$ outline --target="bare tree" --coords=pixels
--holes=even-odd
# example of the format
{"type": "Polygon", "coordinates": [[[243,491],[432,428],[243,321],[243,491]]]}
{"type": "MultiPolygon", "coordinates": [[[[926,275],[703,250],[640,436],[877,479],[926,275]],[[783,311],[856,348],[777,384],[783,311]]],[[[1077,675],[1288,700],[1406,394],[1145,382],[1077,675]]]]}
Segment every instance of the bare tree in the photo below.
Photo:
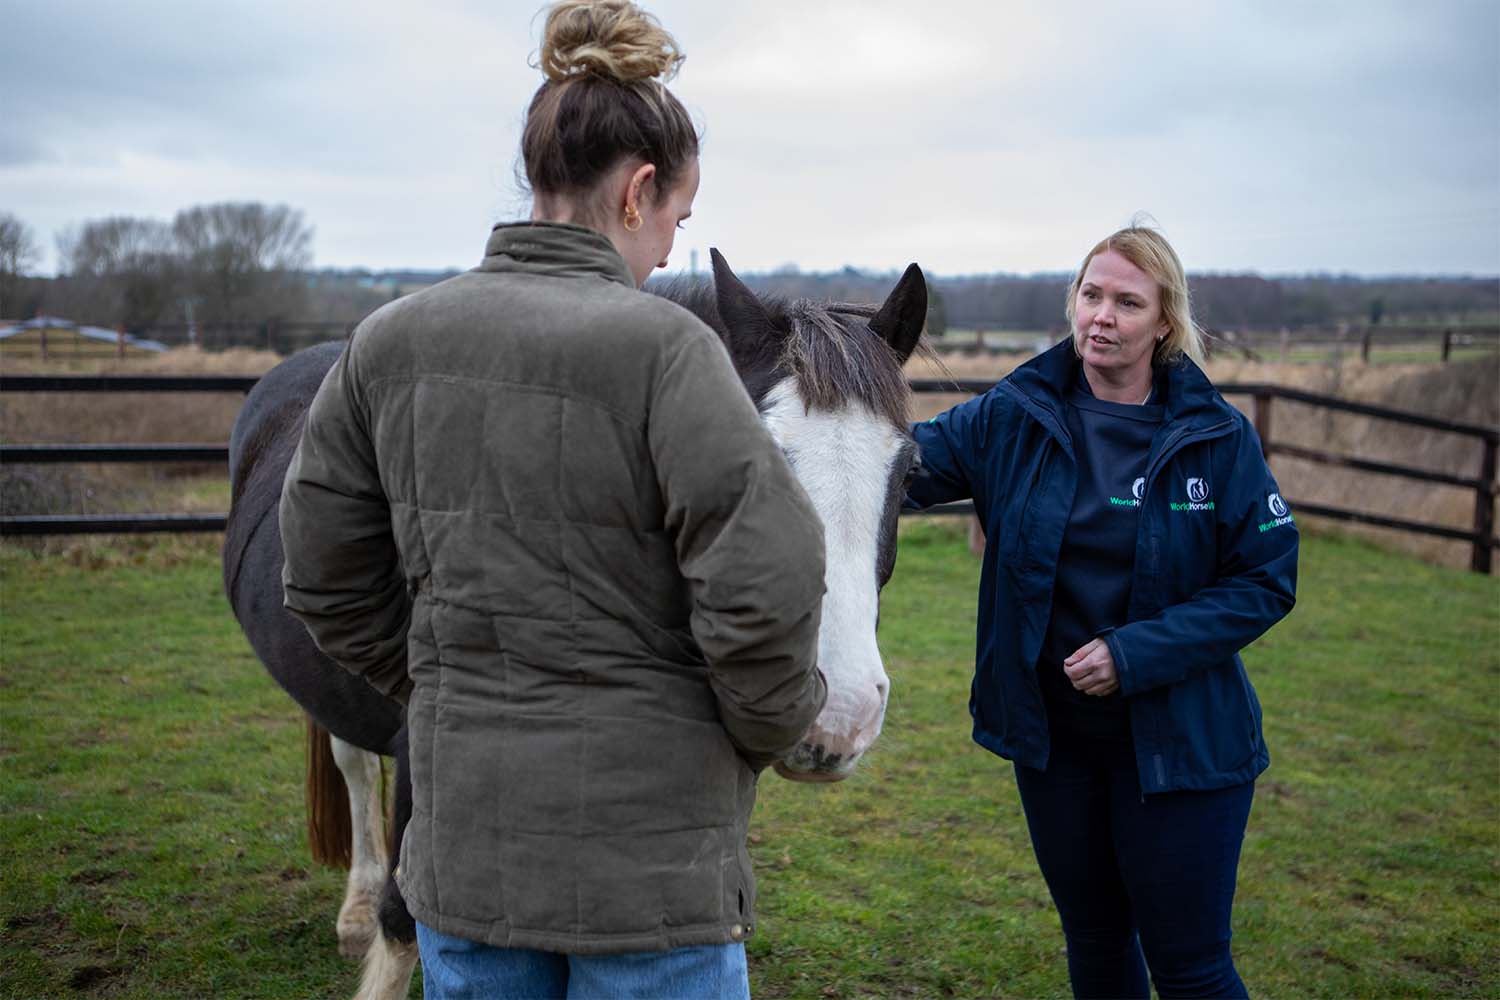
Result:
{"type": "Polygon", "coordinates": [[[8,212],[0,212],[0,317],[12,312],[18,312],[17,306],[26,272],[39,261],[39,248],[33,231],[19,218],[8,212]]]}
{"type": "Polygon", "coordinates": [[[74,318],[109,326],[121,325],[130,330],[140,330],[174,317],[173,308],[180,297],[181,269],[171,226],[159,220],[123,217],[90,221],[58,234],[59,269],[66,275],[63,299],[74,318]]]}
{"type": "Polygon", "coordinates": [[[178,212],[172,227],[186,266],[199,321],[208,327],[259,322],[296,316],[304,300],[305,284],[300,274],[311,265],[312,228],[305,223],[302,213],[287,206],[245,202],[198,206],[178,212]]]}

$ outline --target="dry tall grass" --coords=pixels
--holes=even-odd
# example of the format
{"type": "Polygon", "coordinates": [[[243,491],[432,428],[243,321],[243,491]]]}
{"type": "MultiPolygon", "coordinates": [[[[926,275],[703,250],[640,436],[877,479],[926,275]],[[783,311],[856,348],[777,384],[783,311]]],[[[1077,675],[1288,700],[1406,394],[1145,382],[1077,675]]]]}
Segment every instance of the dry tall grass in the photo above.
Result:
{"type": "MultiPolygon", "coordinates": [[[[243,400],[241,393],[26,393],[0,395],[0,439],[20,443],[221,443],[228,440],[229,430],[243,400]]],[[[162,353],[126,358],[67,359],[48,361],[0,356],[5,374],[226,375],[260,376],[282,359],[275,353],[242,349],[209,353],[196,348],[182,348],[162,353]]]]}
{"type": "MultiPolygon", "coordinates": [[[[1500,358],[1494,356],[1447,364],[1363,364],[1356,359],[1324,364],[1286,364],[1216,359],[1207,368],[1215,384],[1262,382],[1287,386],[1444,419],[1500,430],[1500,358]]],[[[1273,403],[1271,440],[1353,457],[1472,477],[1480,475],[1481,443],[1473,437],[1427,430],[1280,400],[1273,403]]],[[[1340,468],[1277,455],[1271,465],[1286,495],[1297,500],[1468,530],[1473,528],[1475,501],[1474,491],[1340,468]]],[[[1321,528],[1354,534],[1443,565],[1468,566],[1472,551],[1467,543],[1374,527],[1304,518],[1321,528]]],[[[951,356],[944,361],[952,376],[968,378],[1001,378],[1026,358],[1015,356],[951,356]]],[[[962,394],[917,396],[914,417],[924,419],[968,397],[962,394]]],[[[932,362],[918,357],[907,368],[911,377],[945,377],[932,362]]],[[[1249,413],[1251,398],[1233,395],[1228,400],[1249,413]]]]}
{"type": "MultiPolygon", "coordinates": [[[[243,400],[242,393],[25,393],[0,393],[0,439],[10,443],[225,443],[243,400]]],[[[219,464],[94,464],[8,465],[0,469],[0,511],[7,515],[169,512],[221,512],[228,507],[227,470],[219,464]]],[[[158,354],[98,357],[27,358],[0,353],[4,374],[261,375],[282,359],[274,353],[244,349],[209,353],[196,348],[182,348],[158,354]]]]}

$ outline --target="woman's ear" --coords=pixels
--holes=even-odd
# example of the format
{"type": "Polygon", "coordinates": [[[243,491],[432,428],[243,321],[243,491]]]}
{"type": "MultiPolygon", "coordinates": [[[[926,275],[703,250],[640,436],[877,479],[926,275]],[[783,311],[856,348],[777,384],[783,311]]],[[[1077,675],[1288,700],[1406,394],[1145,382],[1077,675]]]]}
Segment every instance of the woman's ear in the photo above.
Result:
{"type": "Polygon", "coordinates": [[[648,202],[654,202],[656,198],[655,184],[656,166],[652,163],[642,163],[631,174],[626,187],[625,198],[625,208],[634,208],[639,210],[640,202],[643,192],[647,192],[648,202]]]}

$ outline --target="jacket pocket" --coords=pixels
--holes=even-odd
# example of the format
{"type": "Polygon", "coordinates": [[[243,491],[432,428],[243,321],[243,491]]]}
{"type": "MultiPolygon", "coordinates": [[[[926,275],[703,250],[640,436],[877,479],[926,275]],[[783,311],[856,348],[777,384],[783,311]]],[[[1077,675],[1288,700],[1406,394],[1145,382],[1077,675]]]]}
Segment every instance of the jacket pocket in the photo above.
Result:
{"type": "Polygon", "coordinates": [[[1186,775],[1208,776],[1239,771],[1254,757],[1257,746],[1255,716],[1247,685],[1237,664],[1232,660],[1206,668],[1185,681],[1169,686],[1168,738],[1178,749],[1178,768],[1186,775]]]}

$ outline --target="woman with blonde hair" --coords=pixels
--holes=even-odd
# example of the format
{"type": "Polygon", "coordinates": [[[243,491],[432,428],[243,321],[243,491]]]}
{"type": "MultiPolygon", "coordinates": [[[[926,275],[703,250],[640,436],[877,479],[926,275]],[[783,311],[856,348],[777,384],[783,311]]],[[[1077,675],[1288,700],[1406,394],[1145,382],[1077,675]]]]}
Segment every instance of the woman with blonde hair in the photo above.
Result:
{"type": "Polygon", "coordinates": [[[407,707],[412,803],[395,880],[415,920],[426,997],[748,997],[744,939],[753,931],[754,880],[744,843],[759,770],[793,750],[826,699],[815,657],[824,572],[823,530],[814,509],[756,414],[717,335],[687,310],[638,288],[666,259],[698,189],[698,136],[684,108],[664,85],[682,58],[673,37],[626,0],[569,0],[549,8],[539,61],[546,78],[528,108],[521,149],[534,200],[530,222],[496,226],[477,269],[386,306],[361,324],[314,398],[281,500],[286,603],[327,655],[407,707]]]}
{"type": "Polygon", "coordinates": [[[1298,535],[1249,421],[1221,398],[1199,367],[1202,334],[1192,320],[1186,276],[1174,250],[1157,230],[1133,225],[1100,241],[1087,254],[1067,295],[1071,337],[1018,368],[994,389],[914,428],[923,466],[908,492],[917,507],[972,498],[987,537],[979,595],[977,657],[970,703],[977,743],[1012,761],[1036,856],[1061,918],[1076,997],[1150,997],[1148,974],[1161,997],[1245,996],[1230,955],[1230,917],[1238,860],[1257,776],[1268,764],[1259,704],[1237,653],[1286,614],[1294,602],[1298,535]]]}

